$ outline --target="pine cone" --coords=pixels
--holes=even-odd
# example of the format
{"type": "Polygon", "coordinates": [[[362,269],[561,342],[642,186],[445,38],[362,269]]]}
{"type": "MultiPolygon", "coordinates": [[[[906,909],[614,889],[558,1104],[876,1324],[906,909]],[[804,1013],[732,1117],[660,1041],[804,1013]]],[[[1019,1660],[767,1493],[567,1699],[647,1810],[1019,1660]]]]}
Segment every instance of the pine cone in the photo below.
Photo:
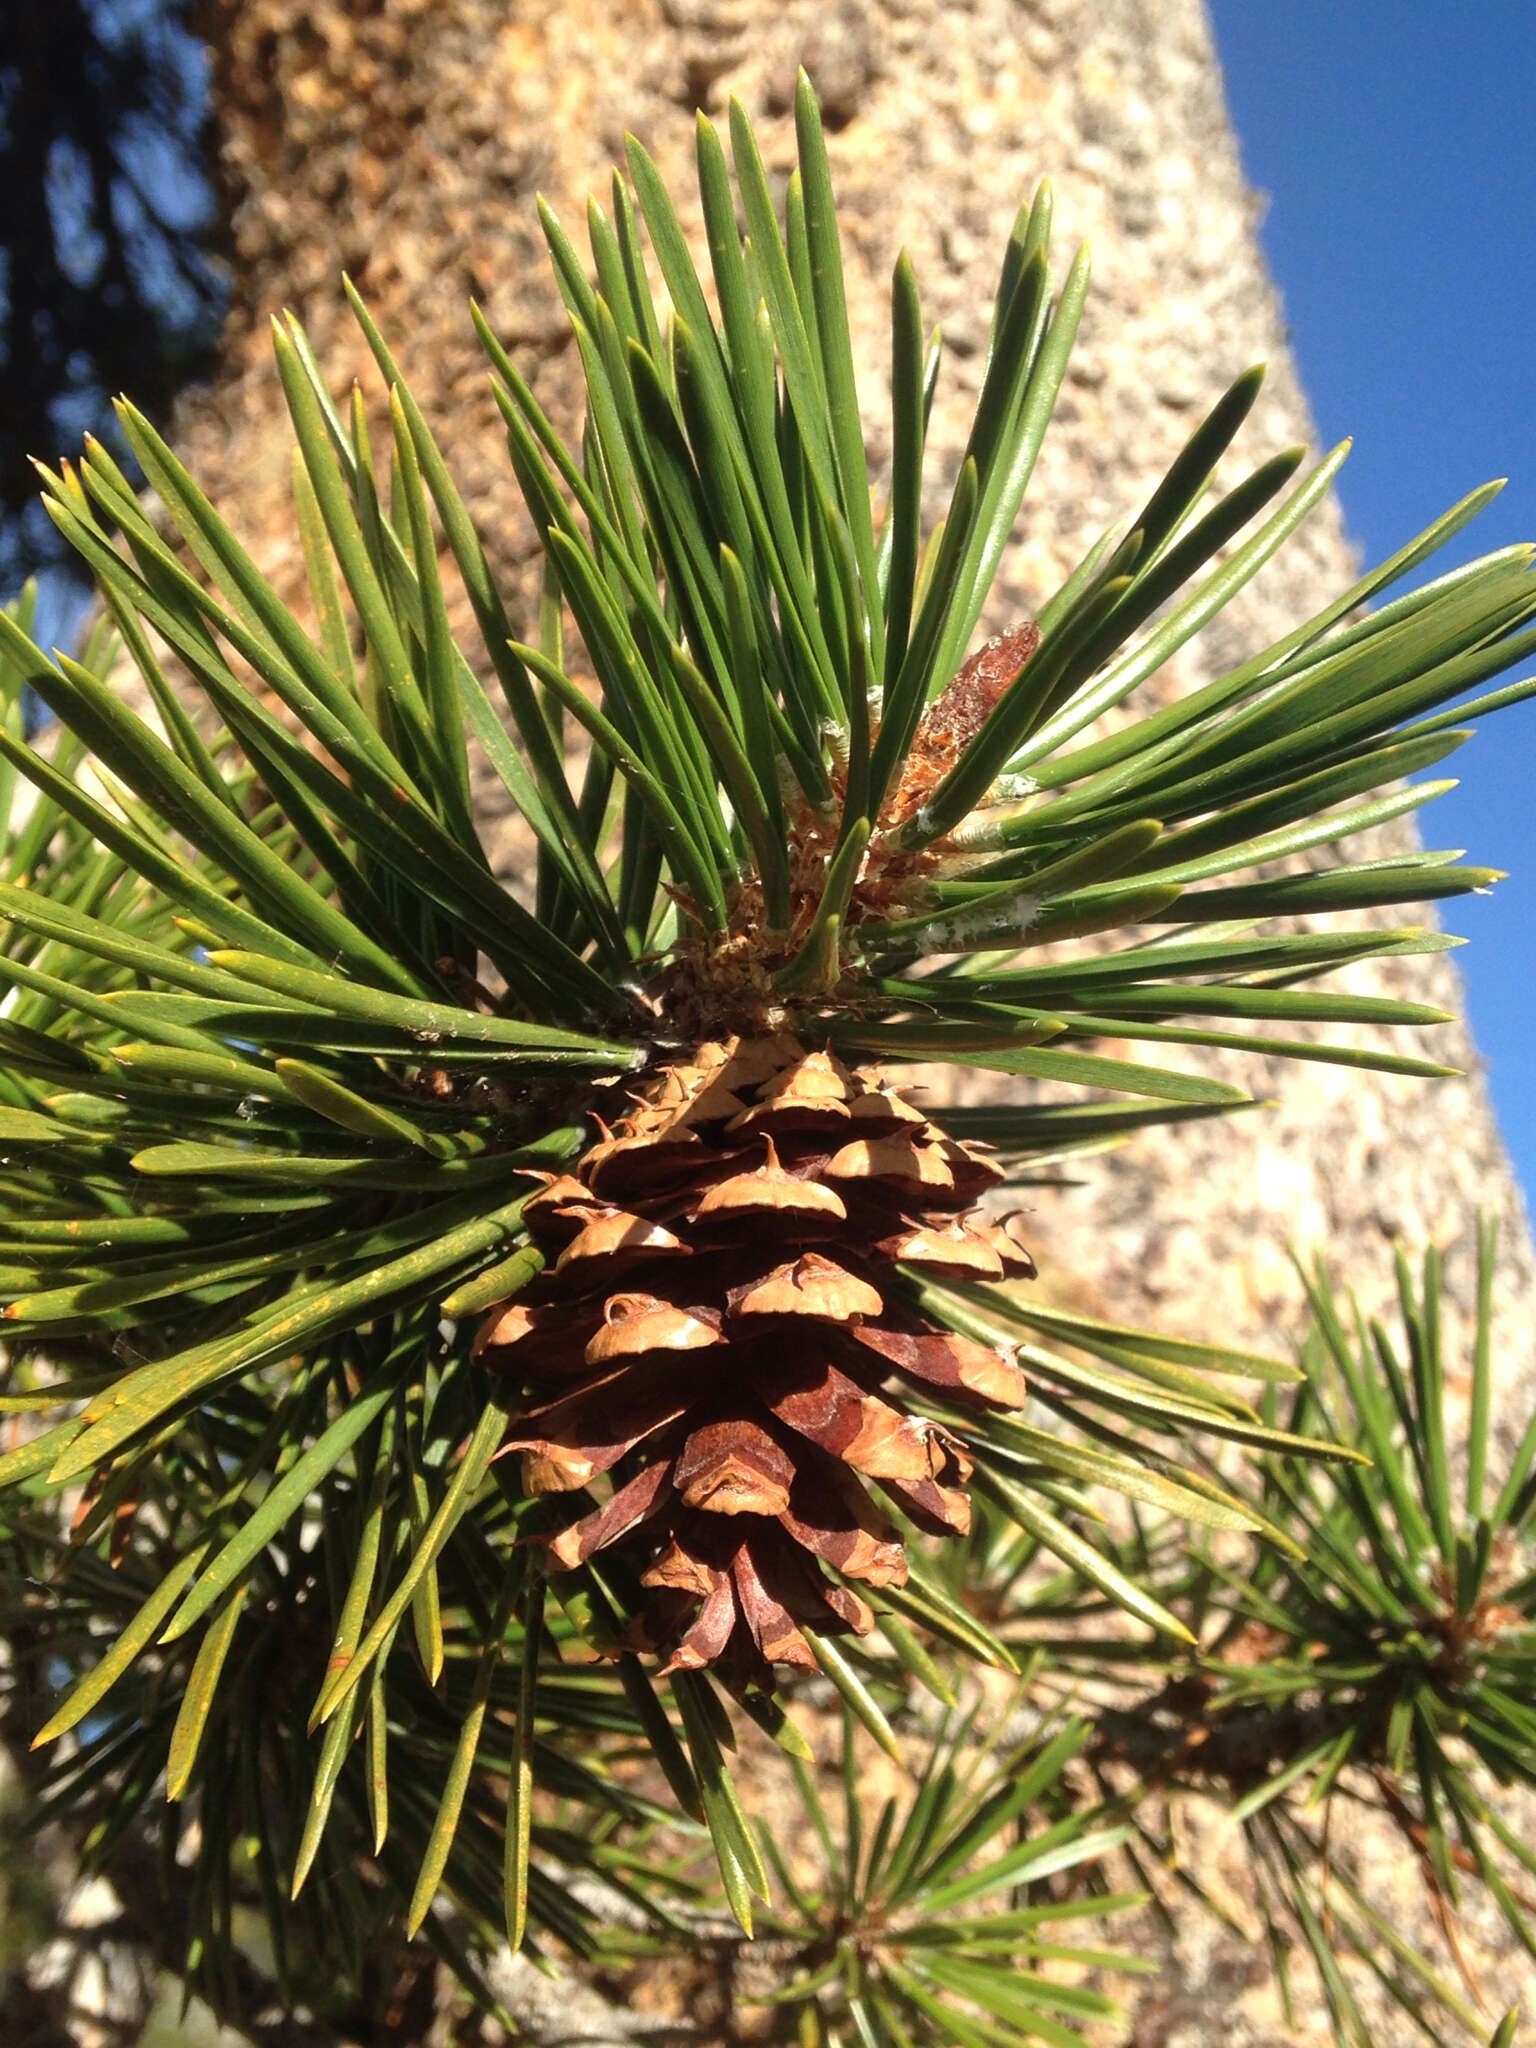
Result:
{"type": "Polygon", "coordinates": [[[647,1591],[629,1634],[633,1646],[666,1654],[666,1671],[714,1665],[733,1687],[770,1686],[772,1664],[814,1665],[803,1628],[869,1631],[869,1606],[839,1580],[899,1586],[908,1571],[900,1532],[864,1486],[874,1480],[916,1528],[941,1535],[967,1530],[969,1453],[952,1431],[909,1409],[887,1383],[897,1376],[956,1400],[1016,1408],[1025,1397],[1023,1373],[1000,1353],[934,1326],[902,1304],[895,1263],[974,1279],[1033,1274],[1028,1253],[970,1206],[1002,1172],[973,1148],[949,1139],[893,1090],[786,1036],[702,1045],[691,1063],[666,1069],[631,1115],[528,1203],[525,1221],[550,1263],[537,1282],[489,1314],[476,1343],[478,1363],[530,1390],[512,1405],[504,1451],[521,1451],[530,1493],[574,1492],[607,1475],[608,1499],[547,1541],[552,1566],[565,1570],[620,1544],[647,1591]]]}

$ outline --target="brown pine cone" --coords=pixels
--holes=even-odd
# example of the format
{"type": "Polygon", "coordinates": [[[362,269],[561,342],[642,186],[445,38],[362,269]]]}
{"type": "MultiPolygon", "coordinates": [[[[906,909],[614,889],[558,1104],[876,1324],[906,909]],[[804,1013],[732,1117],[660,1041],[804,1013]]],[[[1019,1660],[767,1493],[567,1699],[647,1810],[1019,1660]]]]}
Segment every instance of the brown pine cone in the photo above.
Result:
{"type": "Polygon", "coordinates": [[[903,1404],[893,1378],[940,1390],[946,1400],[1019,1407],[1025,1379],[1012,1359],[928,1322],[902,1304],[895,1263],[962,1278],[996,1279],[1035,1271],[1010,1229],[984,1220],[972,1204],[1002,1173],[972,1147],[947,1138],[895,1091],[784,1035],[700,1046],[691,1064],[668,1067],[620,1125],[527,1203],[526,1223],[550,1264],[535,1283],[488,1315],[475,1344],[478,1363],[527,1391],[512,1402],[504,1450],[521,1452],[530,1493],[579,1491],[606,1476],[608,1498],[546,1542],[552,1567],[565,1570],[620,1544],[647,1591],[629,1640],[664,1655],[667,1672],[714,1665],[733,1687],[771,1686],[773,1664],[814,1665],[803,1629],[869,1631],[874,1616],[843,1580],[899,1586],[908,1571],[900,1533],[864,1484],[873,1480],[918,1529],[940,1534],[966,1531],[971,1457],[954,1433],[903,1404]]]}

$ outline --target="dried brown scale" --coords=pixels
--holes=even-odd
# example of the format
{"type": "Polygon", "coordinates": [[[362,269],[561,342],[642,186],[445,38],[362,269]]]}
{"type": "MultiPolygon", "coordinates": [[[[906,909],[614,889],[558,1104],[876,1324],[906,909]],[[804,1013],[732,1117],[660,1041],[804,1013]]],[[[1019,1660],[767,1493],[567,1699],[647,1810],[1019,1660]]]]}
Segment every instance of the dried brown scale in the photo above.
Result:
{"type": "Polygon", "coordinates": [[[1030,620],[993,637],[966,662],[943,693],[934,700],[920,722],[896,788],[882,810],[879,825],[885,831],[904,822],[917,811],[971,743],[1041,643],[1040,627],[1030,620]]]}
{"type": "Polygon", "coordinates": [[[897,1586],[907,1574],[901,1533],[879,1494],[924,1532],[965,1529],[971,1454],[957,1434],[908,1404],[900,1388],[937,1393],[947,1409],[1020,1406],[1026,1389],[1013,1359],[927,1322],[892,1285],[896,1263],[987,1278],[1032,1274],[1028,1253],[970,1205],[1001,1177],[991,1161],[946,1137],[883,1082],[782,1034],[701,1044],[688,1059],[664,1067],[569,1171],[550,1175],[525,1212],[546,1269],[515,1298],[488,1313],[475,1347],[509,1407],[504,1453],[520,1453],[529,1492],[580,1495],[582,1511],[544,1541],[557,1572],[611,1552],[641,1589],[628,1638],[675,1670],[713,1666],[737,1689],[771,1687],[774,1666],[814,1663],[808,1631],[868,1630],[874,1614],[847,1582],[897,1586]]]}

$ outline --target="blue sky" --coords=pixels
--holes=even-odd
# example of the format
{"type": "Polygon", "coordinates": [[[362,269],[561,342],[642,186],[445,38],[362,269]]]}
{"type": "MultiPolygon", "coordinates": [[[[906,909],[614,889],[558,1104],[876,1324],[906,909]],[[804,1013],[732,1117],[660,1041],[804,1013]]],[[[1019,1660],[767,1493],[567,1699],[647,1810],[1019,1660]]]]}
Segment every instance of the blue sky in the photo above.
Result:
{"type": "MultiPolygon", "coordinates": [[[[1480,0],[1466,8],[1423,0],[1209,0],[1248,179],[1269,199],[1261,234],[1324,446],[1353,433],[1356,445],[1338,486],[1350,531],[1370,560],[1387,554],[1467,490],[1493,476],[1510,477],[1504,493],[1442,558],[1445,566],[1536,535],[1536,124],[1536,7],[1531,0],[1480,0]]],[[[1466,847],[1475,860],[1510,872],[1496,892],[1445,905],[1445,926],[1470,940],[1457,956],[1503,1129],[1529,1200],[1536,1195],[1536,1043],[1529,1023],[1536,994],[1536,701],[1502,712],[1441,771],[1461,776],[1460,787],[1421,813],[1427,844],[1466,847]]]]}

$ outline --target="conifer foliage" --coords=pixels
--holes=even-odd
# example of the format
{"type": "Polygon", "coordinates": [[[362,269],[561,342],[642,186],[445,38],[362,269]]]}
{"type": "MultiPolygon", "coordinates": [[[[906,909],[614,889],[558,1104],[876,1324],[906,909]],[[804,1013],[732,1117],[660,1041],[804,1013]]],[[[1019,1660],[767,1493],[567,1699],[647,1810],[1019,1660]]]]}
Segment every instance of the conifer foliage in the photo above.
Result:
{"type": "MultiPolygon", "coordinates": [[[[725,1751],[750,1721],[798,1760],[816,1830],[814,1718],[840,1696],[855,1741],[903,1754],[934,1696],[951,1703],[904,1817],[890,1804],[866,1852],[851,1839],[787,2012],[803,2039],[888,2044],[942,2038],[1060,2041],[1103,2000],[996,1966],[1071,1902],[1050,1888],[1130,1838],[1086,1803],[1034,1829],[1085,1734],[1052,1728],[993,1757],[975,1674],[1039,1664],[979,1589],[982,1559],[1007,1553],[1054,1613],[1065,1583],[1165,1650],[1200,1633],[1113,1515],[1295,1545],[1239,1457],[1349,1491],[1379,1445],[1353,1441],[1285,1360],[1153,1336],[1050,1305],[1013,1216],[1017,1173],[1244,1099],[1156,1048],[1221,1046],[1434,1076],[1432,1061],[1332,1042],[1317,1026],[1432,1024],[1437,1010],[1309,985],[1346,963],[1455,943],[1420,926],[1298,931],[1295,918],[1453,896],[1496,878],[1443,852],[1352,859],[1340,844],[1428,802],[1468,717],[1534,687],[1490,684],[1536,645],[1529,550],[1512,549],[1393,595],[1493,494],[1479,491],[1281,640],[1186,698],[1138,710],[1134,695],[1277,551],[1323,497],[1343,456],[1274,455],[1220,494],[1211,483],[1259,388],[1252,371],[1219,400],[1149,499],[1020,624],[970,652],[1050,419],[1088,286],[1085,255],[1052,277],[1048,188],[1023,207],[1006,248],[978,409],[943,518],[925,529],[925,426],[942,359],[905,257],[892,277],[891,476],[871,477],[860,422],[828,165],[812,88],[800,83],[798,164],[780,214],[747,120],[697,132],[708,286],[644,149],[588,221],[595,279],[552,214],[543,222],[587,381],[580,446],[566,444],[483,321],[490,373],[547,571],[537,634],[520,640],[428,424],[360,299],[352,304],[391,401],[388,444],[334,399],[296,322],[276,325],[311,617],[289,610],[161,437],[126,403],[122,428],[159,505],[152,515],[99,443],[43,478],[48,512],[100,582],[101,620],[79,659],[33,646],[23,611],[1,621],[0,799],[9,819],[0,887],[0,1178],[11,1435],[1,1465],[18,1707],[46,1748],[38,1811],[84,1822],[99,1860],[140,1826],[193,1871],[183,1971],[226,2012],[238,2006],[238,1901],[258,1896],[290,1997],[420,1929],[470,1984],[492,1933],[589,1954],[605,1940],[591,1900],[620,1893],[656,1939],[687,1936],[677,1843],[706,1838],[740,1926],[774,1887],[783,1942],[808,1880],[753,1826],[725,1751]],[[525,884],[492,873],[471,806],[471,765],[501,778],[537,849],[525,884]],[[992,1107],[914,1101],[914,1062],[1001,1076],[992,1107]],[[56,717],[35,745],[23,736],[24,687],[56,717]],[[901,1942],[847,1933],[870,1899],[901,1942]],[[450,566],[479,636],[453,637],[450,566]]],[[[1447,1574],[1489,1572],[1443,1546],[1447,1574]]]]}

